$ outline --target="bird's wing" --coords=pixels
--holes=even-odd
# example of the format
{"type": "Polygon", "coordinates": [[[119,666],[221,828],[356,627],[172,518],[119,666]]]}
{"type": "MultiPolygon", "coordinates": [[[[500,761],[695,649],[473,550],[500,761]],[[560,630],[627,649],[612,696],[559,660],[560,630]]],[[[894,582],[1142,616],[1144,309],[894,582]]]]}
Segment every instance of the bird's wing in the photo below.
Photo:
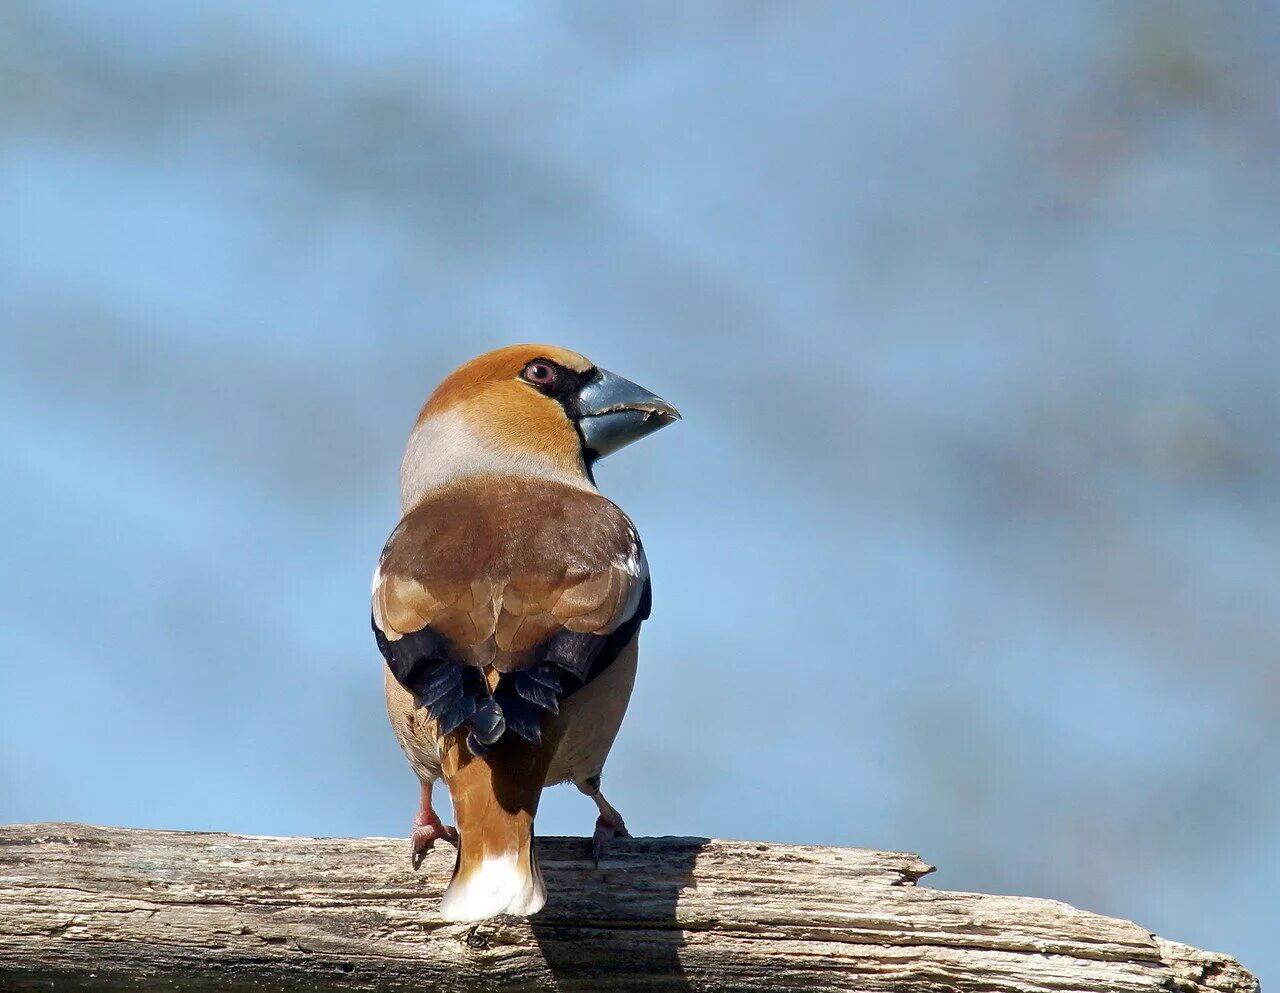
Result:
{"type": "Polygon", "coordinates": [[[441,737],[464,727],[471,752],[481,754],[509,730],[530,741],[539,742],[544,716],[558,712],[560,702],[610,665],[649,613],[650,587],[646,560],[636,530],[620,509],[599,494],[545,481],[512,479],[451,488],[424,502],[403,520],[386,545],[372,584],[373,633],[394,676],[432,716],[441,737]]]}

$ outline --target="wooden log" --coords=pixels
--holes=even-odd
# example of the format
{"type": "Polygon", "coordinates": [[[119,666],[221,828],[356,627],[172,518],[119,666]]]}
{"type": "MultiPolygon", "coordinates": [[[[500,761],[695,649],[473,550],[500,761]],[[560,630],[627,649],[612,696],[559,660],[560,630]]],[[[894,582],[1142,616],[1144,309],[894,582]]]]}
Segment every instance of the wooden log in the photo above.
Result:
{"type": "Polygon", "coordinates": [[[1258,991],[1257,981],[1232,958],[1158,938],[1133,923],[1081,911],[1055,901],[936,890],[915,885],[932,868],[911,854],[686,838],[619,839],[596,870],[585,838],[540,838],[538,849],[550,896],[546,910],[532,919],[498,918],[472,926],[441,922],[436,909],[454,859],[449,846],[430,854],[421,873],[411,872],[406,841],[382,839],[274,838],[45,824],[0,828],[0,989],[7,990],[432,991],[785,991],[1134,991],[1258,991]]]}

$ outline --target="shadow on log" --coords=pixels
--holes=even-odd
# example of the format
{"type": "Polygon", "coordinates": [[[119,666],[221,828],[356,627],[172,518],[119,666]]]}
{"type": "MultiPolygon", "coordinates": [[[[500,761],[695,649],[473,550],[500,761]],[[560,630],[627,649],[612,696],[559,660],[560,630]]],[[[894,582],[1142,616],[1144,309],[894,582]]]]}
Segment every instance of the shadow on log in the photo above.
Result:
{"type": "Polygon", "coordinates": [[[539,854],[551,899],[534,919],[497,918],[474,925],[443,923],[435,910],[452,866],[451,848],[432,854],[419,875],[410,870],[406,842],[383,839],[268,838],[55,825],[0,827],[0,990],[357,990],[680,991],[1066,991],[1257,992],[1257,981],[1232,958],[1158,938],[1133,923],[1080,911],[1055,901],[941,891],[915,885],[931,868],[913,854],[679,838],[619,839],[596,870],[584,839],[540,838],[539,854]]]}
{"type": "Polygon", "coordinates": [[[699,856],[709,838],[618,839],[611,843],[610,852],[598,869],[592,862],[589,840],[549,839],[539,847],[539,857],[549,895],[548,907],[527,922],[557,989],[600,988],[600,982],[618,983],[621,990],[636,976],[665,977],[662,988],[677,991],[695,989],[685,978],[680,956],[685,940],[678,913],[680,896],[696,886],[695,871],[699,856]],[[592,981],[584,988],[584,976],[592,981]]]}

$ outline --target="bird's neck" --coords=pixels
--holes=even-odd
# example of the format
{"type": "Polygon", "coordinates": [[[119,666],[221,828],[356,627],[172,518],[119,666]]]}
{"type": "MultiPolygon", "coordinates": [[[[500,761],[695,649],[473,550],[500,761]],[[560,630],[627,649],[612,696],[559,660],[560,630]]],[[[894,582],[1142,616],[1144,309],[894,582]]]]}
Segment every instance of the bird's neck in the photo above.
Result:
{"type": "Polygon", "coordinates": [[[587,472],[580,453],[564,454],[514,446],[504,439],[486,433],[457,412],[449,411],[420,420],[411,434],[401,466],[401,511],[407,513],[433,491],[469,477],[489,475],[544,478],[594,492],[595,488],[587,472]]]}

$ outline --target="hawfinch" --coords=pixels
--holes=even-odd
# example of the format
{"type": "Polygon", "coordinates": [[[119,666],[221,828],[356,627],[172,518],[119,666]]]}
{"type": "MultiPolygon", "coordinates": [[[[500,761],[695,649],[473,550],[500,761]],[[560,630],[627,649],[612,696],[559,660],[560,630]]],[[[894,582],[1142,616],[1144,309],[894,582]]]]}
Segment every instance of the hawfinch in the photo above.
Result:
{"type": "Polygon", "coordinates": [[[601,794],[599,777],[629,701],[636,666],[638,629],[650,612],[650,574],[639,537],[629,517],[595,489],[593,462],[679,418],[666,401],[568,350],[520,344],[482,355],[449,374],[426,402],[410,437],[401,467],[401,520],[384,547],[372,584],[372,624],[385,665],[387,714],[421,786],[421,801],[410,838],[414,868],[440,837],[458,846],[453,877],[442,899],[441,916],[452,921],[478,920],[498,914],[533,915],[547,899],[532,845],[535,813],[544,786],[571,781],[599,807],[593,845],[597,860],[606,840],[626,833],[623,819],[601,794]],[[458,829],[445,826],[432,809],[432,787],[442,775],[450,792],[458,829]]]}

